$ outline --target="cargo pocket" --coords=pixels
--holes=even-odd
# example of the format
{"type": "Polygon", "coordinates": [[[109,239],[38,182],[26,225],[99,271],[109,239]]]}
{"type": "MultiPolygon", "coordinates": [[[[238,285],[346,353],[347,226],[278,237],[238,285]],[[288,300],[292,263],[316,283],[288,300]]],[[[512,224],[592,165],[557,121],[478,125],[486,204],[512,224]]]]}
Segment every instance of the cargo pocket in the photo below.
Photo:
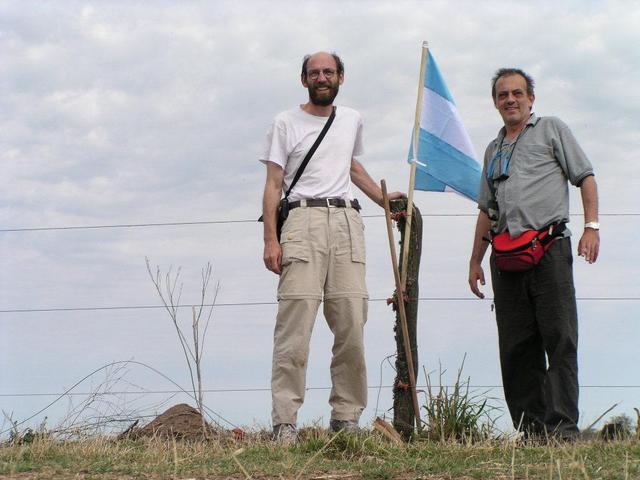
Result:
{"type": "Polygon", "coordinates": [[[349,227],[351,246],[351,258],[353,262],[361,263],[365,263],[366,257],[364,237],[364,224],[359,213],[354,209],[346,208],[346,215],[349,227]]]}
{"type": "Polygon", "coordinates": [[[291,229],[293,230],[283,231],[281,239],[282,257],[282,266],[285,266],[297,261],[306,262],[310,261],[308,252],[307,241],[303,238],[302,231],[298,229],[291,229]]]}

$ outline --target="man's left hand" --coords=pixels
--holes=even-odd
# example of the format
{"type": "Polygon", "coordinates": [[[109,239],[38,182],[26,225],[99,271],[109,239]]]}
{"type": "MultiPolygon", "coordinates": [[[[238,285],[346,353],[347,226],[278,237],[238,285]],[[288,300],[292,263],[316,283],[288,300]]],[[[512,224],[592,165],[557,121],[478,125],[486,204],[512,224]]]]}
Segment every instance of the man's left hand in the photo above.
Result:
{"type": "Polygon", "coordinates": [[[578,244],[578,255],[585,258],[585,261],[591,264],[596,262],[599,252],[599,243],[600,245],[599,231],[591,228],[585,228],[584,232],[578,244]]]}
{"type": "Polygon", "coordinates": [[[389,200],[395,200],[407,198],[407,196],[405,193],[395,191],[397,192],[394,192],[388,193],[388,196],[389,200]]]}
{"type": "MultiPolygon", "coordinates": [[[[391,192],[387,194],[389,201],[402,199],[406,199],[407,195],[405,193],[396,191],[395,192],[391,192]]],[[[382,197],[380,199],[379,205],[384,208],[384,201],[382,197]]]]}

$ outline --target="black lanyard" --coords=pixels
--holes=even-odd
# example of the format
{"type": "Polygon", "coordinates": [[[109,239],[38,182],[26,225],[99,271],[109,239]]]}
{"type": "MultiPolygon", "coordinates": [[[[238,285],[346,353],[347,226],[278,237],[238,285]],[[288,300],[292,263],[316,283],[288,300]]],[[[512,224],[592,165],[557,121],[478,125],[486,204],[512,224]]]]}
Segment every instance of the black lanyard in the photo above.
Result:
{"type": "Polygon", "coordinates": [[[495,179],[493,178],[496,160],[500,163],[500,169],[501,167],[500,175],[496,180],[504,180],[508,178],[507,170],[516,148],[518,141],[528,129],[529,125],[528,122],[520,132],[511,146],[509,155],[505,155],[504,162],[502,156],[504,148],[502,146],[506,135],[501,137],[497,152],[493,155],[488,164],[486,174],[490,184],[495,179]]]}

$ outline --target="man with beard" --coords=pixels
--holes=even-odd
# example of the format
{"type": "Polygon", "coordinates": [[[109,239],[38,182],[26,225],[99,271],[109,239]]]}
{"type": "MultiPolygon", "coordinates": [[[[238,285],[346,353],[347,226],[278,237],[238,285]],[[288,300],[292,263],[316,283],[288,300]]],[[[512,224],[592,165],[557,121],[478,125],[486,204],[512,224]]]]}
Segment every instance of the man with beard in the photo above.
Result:
{"type": "MultiPolygon", "coordinates": [[[[283,191],[288,191],[297,170],[334,110],[333,102],[344,79],[344,65],[336,53],[321,52],[304,57],[300,79],[309,96],[307,103],[277,115],[269,131],[260,160],[268,166],[263,201],[264,235],[264,262],[267,269],[279,275],[278,298],[279,303],[274,335],[272,374],[272,417],[274,439],[286,442],[297,440],[297,413],[304,400],[306,372],[310,337],[319,305],[323,301],[325,318],[334,336],[331,366],[332,388],[329,401],[332,408],[330,426],[334,430],[357,430],[359,417],[366,405],[367,389],[363,339],[363,328],[366,321],[368,296],[365,283],[364,227],[359,213],[360,207],[352,192],[352,182],[375,202],[382,206],[382,192],[358,160],[363,154],[361,114],[348,107],[335,107],[334,121],[289,195],[290,211],[278,241],[276,228],[277,210],[283,191]]],[[[402,198],[403,194],[395,191],[388,196],[392,199],[402,198]]]]}

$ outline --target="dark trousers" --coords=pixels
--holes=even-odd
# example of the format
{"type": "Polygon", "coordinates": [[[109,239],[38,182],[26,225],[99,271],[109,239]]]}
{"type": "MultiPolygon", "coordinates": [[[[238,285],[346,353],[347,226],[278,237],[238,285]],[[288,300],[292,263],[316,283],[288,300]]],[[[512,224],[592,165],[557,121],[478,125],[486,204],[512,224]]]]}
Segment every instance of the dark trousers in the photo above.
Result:
{"type": "Polygon", "coordinates": [[[498,271],[491,256],[491,268],[499,341],[500,357],[505,397],[514,426],[530,435],[557,435],[561,437],[574,437],[578,432],[578,377],[577,354],[578,330],[577,313],[573,280],[571,243],[569,237],[556,240],[539,264],[528,272],[516,273],[498,271]]]}

